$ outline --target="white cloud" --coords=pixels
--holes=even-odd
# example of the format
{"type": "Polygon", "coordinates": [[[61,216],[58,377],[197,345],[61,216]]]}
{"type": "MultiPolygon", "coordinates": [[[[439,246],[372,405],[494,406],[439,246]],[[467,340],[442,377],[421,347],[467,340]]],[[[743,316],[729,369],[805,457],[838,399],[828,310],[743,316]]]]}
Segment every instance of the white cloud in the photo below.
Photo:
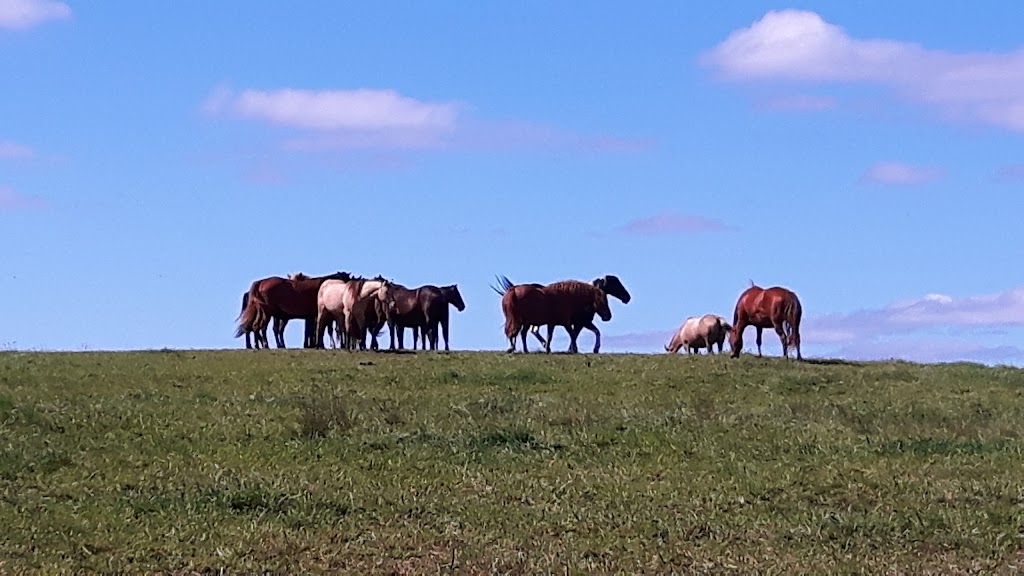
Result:
{"type": "Polygon", "coordinates": [[[217,88],[207,100],[203,109],[210,113],[226,112],[239,116],[286,127],[319,131],[356,130],[367,131],[395,129],[451,130],[456,122],[456,106],[452,103],[427,103],[403,96],[392,90],[327,90],[323,91],[288,89],[269,91],[247,90],[235,95],[225,88],[217,88]]]}
{"type": "Polygon", "coordinates": [[[34,151],[29,147],[13,142],[0,140],[0,158],[15,159],[29,158],[34,155],[34,151]]]}
{"type": "Polygon", "coordinates": [[[802,10],[769,11],[751,26],[734,31],[721,43],[699,57],[701,63],[714,69],[723,79],[761,81],[781,80],[814,83],[872,83],[890,88],[903,98],[932,106],[948,117],[984,123],[1016,131],[1024,131],[1024,50],[1007,53],[957,53],[926,49],[917,44],[895,40],[852,38],[840,27],[825,21],[816,13],[802,10]]]}
{"type": "Polygon", "coordinates": [[[861,177],[861,182],[868,182],[892,185],[917,185],[940,179],[945,175],[945,171],[939,167],[917,166],[895,162],[880,162],[868,169],[861,177]]]}
{"type": "Polygon", "coordinates": [[[0,0],[0,28],[19,29],[25,29],[52,20],[70,19],[72,13],[70,7],[66,3],[47,0],[0,0]]]}

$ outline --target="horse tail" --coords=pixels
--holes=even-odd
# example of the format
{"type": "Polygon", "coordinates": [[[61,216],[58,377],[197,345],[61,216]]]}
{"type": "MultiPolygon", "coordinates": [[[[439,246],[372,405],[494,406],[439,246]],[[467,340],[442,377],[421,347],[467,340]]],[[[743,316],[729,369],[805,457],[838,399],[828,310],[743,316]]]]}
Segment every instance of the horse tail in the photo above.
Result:
{"type": "Polygon", "coordinates": [[[261,304],[258,292],[259,280],[253,282],[248,292],[243,295],[243,308],[241,313],[237,320],[238,324],[235,334],[235,338],[241,337],[248,330],[250,330],[258,318],[259,308],[261,304]]]}
{"type": "Polygon", "coordinates": [[[795,294],[790,294],[786,299],[784,306],[784,320],[787,336],[787,342],[791,345],[795,344],[795,336],[798,334],[800,321],[802,314],[802,308],[800,303],[795,294]]]}
{"type": "Polygon", "coordinates": [[[492,289],[500,295],[504,295],[508,290],[512,288],[513,284],[506,276],[502,275],[496,275],[495,277],[498,283],[501,288],[491,285],[492,289]]]}
{"type": "Polygon", "coordinates": [[[518,320],[519,314],[518,300],[514,291],[510,290],[506,290],[503,294],[502,301],[502,307],[505,318],[504,331],[507,338],[514,338],[520,327],[518,320]]]}

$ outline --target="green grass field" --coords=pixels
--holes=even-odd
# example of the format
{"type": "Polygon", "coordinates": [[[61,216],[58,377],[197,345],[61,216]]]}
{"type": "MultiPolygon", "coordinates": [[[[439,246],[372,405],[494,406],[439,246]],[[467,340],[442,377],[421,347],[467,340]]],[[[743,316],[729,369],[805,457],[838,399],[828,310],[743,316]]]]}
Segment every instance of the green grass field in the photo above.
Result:
{"type": "Polygon", "coordinates": [[[383,354],[324,351],[237,351],[111,353],[0,353],[0,573],[42,572],[249,573],[588,573],[1014,573],[1024,567],[1024,370],[961,364],[787,362],[780,359],[629,355],[383,354]]]}

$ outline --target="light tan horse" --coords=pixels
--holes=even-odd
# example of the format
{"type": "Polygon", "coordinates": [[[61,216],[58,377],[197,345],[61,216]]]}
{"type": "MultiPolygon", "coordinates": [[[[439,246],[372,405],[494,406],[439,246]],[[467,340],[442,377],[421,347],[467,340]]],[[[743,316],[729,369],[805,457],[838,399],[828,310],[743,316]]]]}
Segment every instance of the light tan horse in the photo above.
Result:
{"type": "MultiPolygon", "coordinates": [[[[345,328],[341,331],[347,336],[353,333],[357,322],[352,312],[357,303],[368,298],[375,297],[383,304],[386,311],[394,308],[394,298],[391,292],[392,282],[379,276],[373,279],[355,278],[347,281],[341,280],[328,280],[321,285],[317,297],[317,348],[324,348],[324,332],[327,327],[329,319],[333,319],[338,325],[345,328]]],[[[351,338],[346,338],[346,347],[353,350],[353,342],[351,338]]]]}
{"type": "Polygon", "coordinates": [[[720,354],[722,351],[724,342],[731,328],[727,321],[723,317],[711,314],[707,314],[699,317],[690,317],[684,322],[673,336],[669,344],[665,346],[666,352],[673,354],[684,348],[688,354],[691,353],[698,354],[700,348],[707,348],[709,354],[713,354],[713,345],[717,345],[720,354]]]}

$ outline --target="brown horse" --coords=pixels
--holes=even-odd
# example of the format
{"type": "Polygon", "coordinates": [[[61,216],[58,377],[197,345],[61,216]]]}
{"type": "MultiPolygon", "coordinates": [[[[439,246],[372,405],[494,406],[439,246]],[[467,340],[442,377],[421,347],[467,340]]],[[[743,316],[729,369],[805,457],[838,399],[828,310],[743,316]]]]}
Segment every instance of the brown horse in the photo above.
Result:
{"type": "MultiPolygon", "coordinates": [[[[600,348],[600,331],[594,323],[594,310],[582,311],[578,318],[574,318],[570,330],[570,346],[568,351],[573,353],[578,352],[577,338],[582,329],[587,328],[595,334],[595,342],[594,353],[598,353],[600,348]]],[[[630,303],[631,297],[628,291],[617,276],[611,274],[595,279],[591,283],[594,287],[604,291],[607,295],[615,297],[625,304],[630,303]]],[[[500,276],[497,282],[502,286],[501,290],[492,285],[492,289],[501,294],[513,286],[508,277],[500,276]]],[[[548,343],[540,334],[540,325],[534,325],[531,330],[539,342],[548,348],[548,343]]],[[[521,285],[533,288],[542,288],[543,285],[536,283],[521,285]]]]}
{"type": "Polygon", "coordinates": [[[429,338],[430,350],[438,350],[438,326],[440,325],[444,341],[444,350],[449,352],[449,305],[454,306],[459,312],[464,311],[465,304],[456,284],[438,287],[432,286],[423,287],[425,296],[421,298],[426,320],[426,325],[423,331],[423,349],[425,349],[429,338]]]}
{"type": "Polygon", "coordinates": [[[287,319],[302,319],[307,321],[307,328],[304,340],[304,347],[316,346],[315,335],[310,343],[309,322],[315,323],[317,311],[317,294],[320,286],[325,280],[332,279],[346,280],[352,278],[348,272],[337,272],[329,275],[317,277],[310,277],[297,273],[288,279],[274,276],[254,281],[249,289],[247,306],[241,315],[235,337],[241,336],[249,325],[265,334],[270,318],[275,318],[274,331],[277,348],[286,348],[283,335],[287,319]]]}
{"type": "Polygon", "coordinates": [[[404,349],[404,328],[411,328],[413,332],[413,350],[417,348],[421,331],[422,333],[422,349],[426,350],[429,342],[430,350],[436,350],[438,343],[437,329],[440,324],[445,342],[445,350],[449,351],[449,305],[455,306],[458,311],[465,310],[465,304],[456,284],[445,286],[426,285],[413,289],[398,285],[393,285],[392,290],[395,300],[395,308],[388,318],[390,341],[390,348],[395,349],[396,339],[399,350],[404,349]]]}
{"type": "Polygon", "coordinates": [[[544,350],[550,354],[550,343],[556,326],[561,326],[567,330],[571,339],[570,351],[578,351],[576,344],[577,330],[573,330],[573,323],[595,313],[604,321],[609,321],[612,316],[606,293],[591,284],[574,280],[566,280],[539,287],[535,284],[510,286],[502,292],[502,307],[505,318],[505,334],[511,344],[508,352],[515,352],[517,333],[520,337],[524,353],[528,352],[526,341],[530,327],[544,325],[548,326],[548,336],[544,350]]]}
{"type": "MultiPolygon", "coordinates": [[[[241,326],[244,332],[246,343],[246,348],[249,349],[253,348],[250,338],[250,333],[254,335],[256,349],[262,348],[269,348],[266,332],[265,314],[259,308],[257,314],[251,316],[251,322],[247,325],[241,326]],[[257,327],[262,327],[262,329],[257,329],[257,327]]],[[[304,347],[308,348],[315,337],[315,322],[305,319],[305,336],[304,347]]],[[[274,328],[275,334],[284,332],[288,320],[274,317],[274,328]]],[[[236,321],[240,320],[245,311],[248,306],[249,298],[249,292],[243,292],[241,312],[236,321]]]]}
{"type": "Polygon", "coordinates": [[[346,337],[361,350],[366,350],[366,334],[370,334],[371,339],[370,350],[379,350],[378,337],[386,321],[386,305],[376,298],[366,298],[355,303],[352,310],[353,320],[352,330],[346,337]]]}
{"type": "Polygon", "coordinates": [[[802,360],[800,345],[799,326],[802,314],[802,307],[795,293],[783,287],[760,288],[751,282],[751,286],[740,295],[735,308],[733,326],[729,336],[732,358],[738,357],[743,346],[742,334],[747,325],[756,327],[758,356],[761,356],[762,332],[763,328],[774,328],[781,341],[784,357],[789,358],[789,346],[795,346],[798,360],[802,360]]]}

